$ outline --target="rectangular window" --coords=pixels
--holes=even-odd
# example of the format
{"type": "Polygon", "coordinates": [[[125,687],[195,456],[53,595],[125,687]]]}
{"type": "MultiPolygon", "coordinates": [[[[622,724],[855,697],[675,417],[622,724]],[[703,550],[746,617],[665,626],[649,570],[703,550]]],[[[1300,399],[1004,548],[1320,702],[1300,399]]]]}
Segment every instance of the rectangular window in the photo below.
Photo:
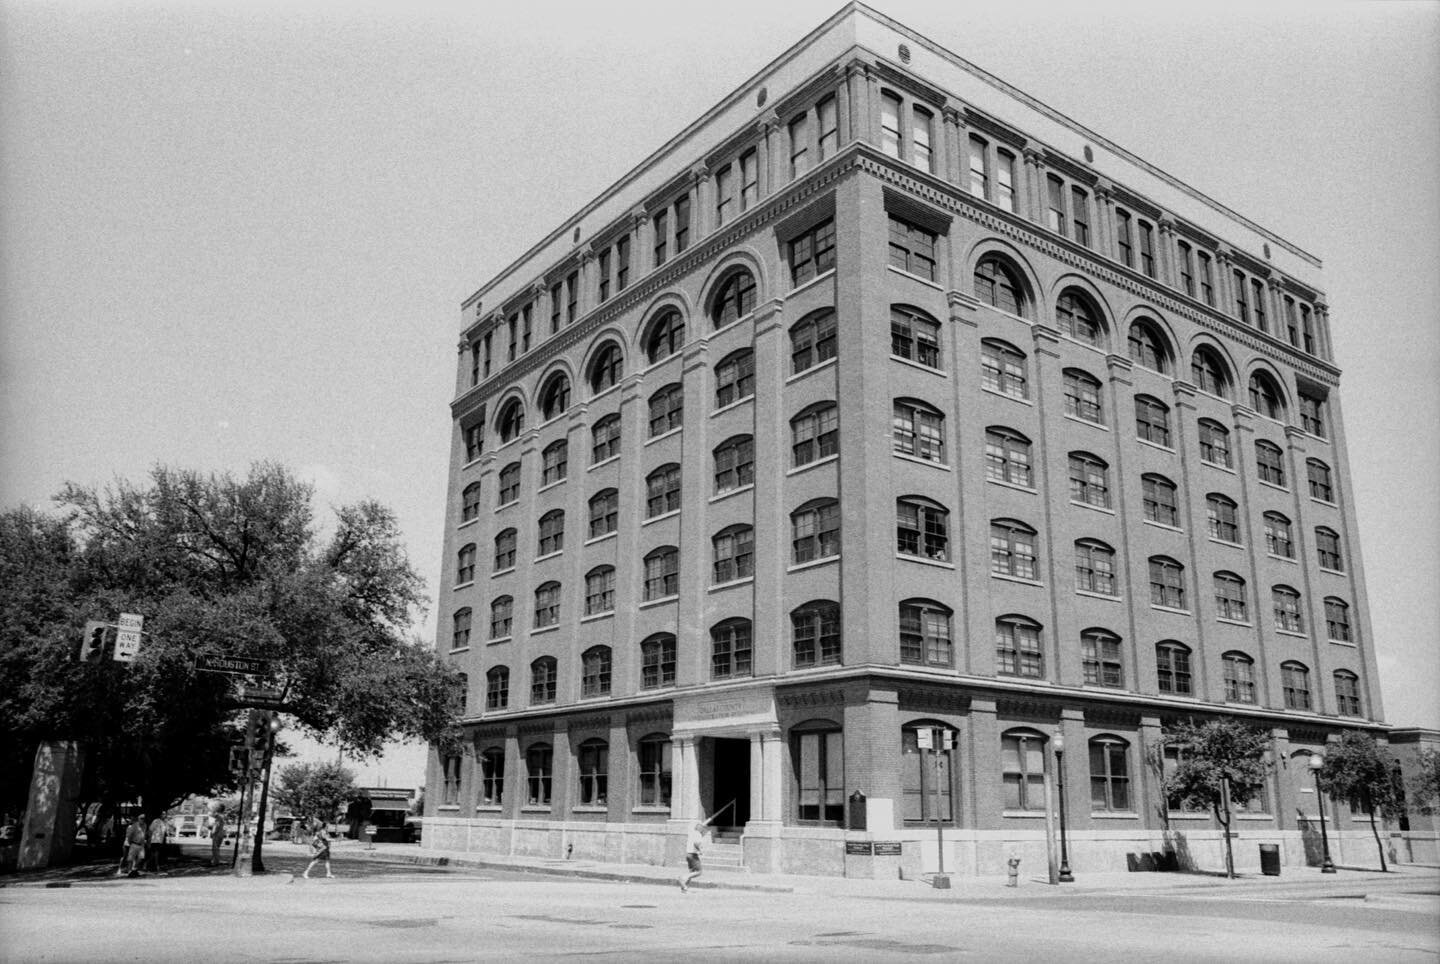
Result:
{"type": "Polygon", "coordinates": [[[598,281],[598,300],[602,303],[609,298],[611,289],[611,252],[608,248],[599,254],[597,261],[598,281]]]}
{"type": "Polygon", "coordinates": [[[891,266],[934,282],[936,259],[935,254],[936,234],[890,215],[889,220],[889,259],[891,266]]]}
{"type": "Polygon", "coordinates": [[[724,225],[731,214],[734,204],[734,180],[732,167],[727,165],[717,170],[715,178],[716,200],[716,226],[724,225]]]}
{"type": "Polygon", "coordinates": [[[630,239],[626,237],[618,240],[615,245],[616,269],[616,293],[622,291],[628,286],[630,269],[630,239]]]}
{"type": "Polygon", "coordinates": [[[1009,152],[999,148],[996,153],[996,164],[995,169],[996,191],[995,203],[1002,208],[1014,212],[1016,208],[1014,191],[1015,167],[1015,156],[1009,152]]]}
{"type": "Polygon", "coordinates": [[[1289,343],[1296,348],[1300,346],[1299,334],[1298,315],[1296,303],[1293,298],[1287,295],[1283,298],[1285,317],[1286,332],[1289,343]]]}
{"type": "Polygon", "coordinates": [[[522,329],[521,352],[524,353],[530,351],[533,331],[533,304],[526,304],[522,310],[522,329]]]}
{"type": "Polygon", "coordinates": [[[1198,262],[1201,297],[1206,305],[1213,307],[1215,302],[1211,256],[1201,251],[1198,255],[1198,262]]]}
{"type": "Polygon", "coordinates": [[[1256,327],[1263,331],[1268,333],[1268,325],[1265,307],[1266,294],[1263,283],[1255,278],[1251,283],[1253,306],[1256,327]]]}
{"type": "Polygon", "coordinates": [[[1153,279],[1156,275],[1154,251],[1153,226],[1147,222],[1142,220],[1138,222],[1140,241],[1141,268],[1144,274],[1153,279]]]}
{"type": "Polygon", "coordinates": [[[932,151],[933,125],[933,116],[929,112],[919,108],[912,108],[912,153],[911,162],[916,166],[927,171],[933,170],[932,151]]]}
{"type": "Polygon", "coordinates": [[[836,153],[839,145],[837,100],[833,95],[821,101],[817,107],[819,122],[819,158],[822,162],[836,153]]]}
{"type": "Polygon", "coordinates": [[[566,324],[574,324],[578,314],[578,272],[571,272],[566,279],[566,324]]]}
{"type": "Polygon", "coordinates": [[[881,148],[884,153],[896,158],[901,158],[900,137],[900,119],[901,102],[899,98],[889,93],[882,93],[881,114],[881,148]]]}
{"type": "Polygon", "coordinates": [[[668,210],[662,210],[652,217],[652,226],[654,242],[654,265],[658,267],[664,264],[668,256],[668,210]]]}
{"type": "Polygon", "coordinates": [[[1071,214],[1074,240],[1088,247],[1090,242],[1088,207],[1088,195],[1084,190],[1078,187],[1072,187],[1071,196],[1072,207],[1071,214]]]}
{"type": "Polygon", "coordinates": [[[687,195],[677,200],[674,207],[675,217],[675,254],[685,251],[688,245],[691,223],[691,202],[687,195]]]}
{"type": "Polygon", "coordinates": [[[1120,261],[1128,267],[1134,267],[1131,233],[1131,218],[1127,211],[1116,208],[1116,238],[1120,261]]]}
{"type": "Polygon", "coordinates": [[[1064,190],[1064,183],[1062,179],[1053,175],[1047,175],[1048,199],[1048,214],[1050,230],[1058,234],[1066,234],[1066,220],[1064,190]]]}
{"type": "Polygon", "coordinates": [[[759,198],[758,187],[758,155],[756,149],[751,149],[741,156],[740,161],[742,189],[740,199],[740,210],[747,210],[755,205],[759,198]]]}
{"type": "Polygon", "coordinates": [[[808,114],[802,114],[789,124],[788,130],[790,145],[790,175],[792,179],[801,176],[809,169],[809,147],[808,114]]]}
{"type": "Polygon", "coordinates": [[[843,762],[843,737],[840,731],[816,733],[800,733],[797,739],[797,759],[798,819],[805,821],[821,821],[839,824],[844,821],[845,792],[843,762]]]}
{"type": "Polygon", "coordinates": [[[518,340],[518,316],[512,316],[507,320],[508,341],[507,361],[513,361],[517,358],[518,340]]]}
{"type": "Polygon", "coordinates": [[[1300,307],[1302,328],[1302,346],[1304,351],[1311,354],[1315,353],[1315,336],[1310,307],[1302,304],[1300,307]]]}
{"type": "Polygon", "coordinates": [[[789,258],[793,285],[798,286],[835,267],[835,232],[833,220],[827,220],[789,242],[789,258]]]}
{"type": "Polygon", "coordinates": [[[1250,324],[1250,313],[1247,299],[1246,276],[1240,271],[1236,269],[1233,273],[1233,280],[1235,289],[1236,309],[1236,316],[1246,324],[1250,324]]]}
{"type": "Polygon", "coordinates": [[[973,196],[984,199],[988,197],[987,152],[988,145],[986,141],[972,134],[969,139],[969,192],[973,196]]]}
{"type": "Polygon", "coordinates": [[[1195,282],[1193,262],[1193,254],[1191,246],[1183,241],[1179,241],[1177,245],[1181,285],[1182,289],[1187,296],[1195,297],[1195,282]]]}

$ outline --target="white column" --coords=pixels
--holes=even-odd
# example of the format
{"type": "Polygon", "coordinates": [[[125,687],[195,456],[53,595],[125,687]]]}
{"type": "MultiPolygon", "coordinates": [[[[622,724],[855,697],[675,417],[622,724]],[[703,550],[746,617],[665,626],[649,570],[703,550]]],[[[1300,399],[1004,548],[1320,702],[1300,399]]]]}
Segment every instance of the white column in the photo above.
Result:
{"type": "Polygon", "coordinates": [[[764,820],[780,823],[783,819],[782,802],[782,758],[781,735],[778,729],[761,734],[762,811],[764,820]]]}

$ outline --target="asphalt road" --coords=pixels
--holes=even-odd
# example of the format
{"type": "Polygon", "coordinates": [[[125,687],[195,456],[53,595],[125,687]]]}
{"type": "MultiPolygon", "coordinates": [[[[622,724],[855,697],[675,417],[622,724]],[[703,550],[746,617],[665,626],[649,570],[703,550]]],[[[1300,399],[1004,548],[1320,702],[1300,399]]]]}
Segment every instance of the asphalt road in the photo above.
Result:
{"type": "MultiPolygon", "coordinates": [[[[285,872],[241,879],[225,874],[79,882],[66,889],[0,888],[0,961],[263,961],[281,964],[503,960],[689,960],[884,961],[913,959],[997,961],[1313,961],[1329,960],[1435,961],[1440,954],[1440,900],[1400,881],[1365,900],[1355,896],[1317,898],[1277,891],[1240,897],[1217,890],[1165,894],[1040,892],[974,901],[936,900],[918,885],[913,899],[709,890],[681,894],[675,887],[369,862],[340,857],[335,880],[292,881],[285,872]]],[[[293,859],[276,852],[276,868],[293,859]]]]}

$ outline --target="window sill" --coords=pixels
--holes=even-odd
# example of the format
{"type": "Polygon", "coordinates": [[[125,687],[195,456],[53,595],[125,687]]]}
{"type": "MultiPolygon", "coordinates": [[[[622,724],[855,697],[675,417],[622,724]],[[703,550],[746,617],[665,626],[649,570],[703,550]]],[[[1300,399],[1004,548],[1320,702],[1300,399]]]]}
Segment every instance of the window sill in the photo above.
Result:
{"type": "Polygon", "coordinates": [[[838,461],[839,455],[835,454],[826,456],[787,470],[786,475],[788,477],[825,464],[838,461]]]}
{"type": "Polygon", "coordinates": [[[1330,639],[1327,640],[1330,644],[1354,649],[1358,649],[1358,643],[1353,641],[1347,641],[1330,639]]]}
{"type": "Polygon", "coordinates": [[[753,491],[755,487],[753,483],[749,483],[715,494],[708,499],[709,503],[713,504],[743,493],[753,491]]]}
{"type": "MultiPolygon", "coordinates": [[[[943,292],[944,288],[932,280],[897,267],[893,265],[887,265],[887,270],[903,277],[939,291],[943,292]]],[[[925,170],[922,166],[921,170],[925,170]]]]}
{"type": "Polygon", "coordinates": [[[1211,536],[1208,541],[1212,543],[1228,547],[1242,549],[1244,548],[1244,544],[1228,540],[1221,539],[1211,536]]]}
{"type": "Polygon", "coordinates": [[[837,554],[787,566],[787,573],[792,573],[824,565],[831,563],[838,562],[841,557],[837,554]]]}
{"type": "Polygon", "coordinates": [[[537,494],[545,492],[562,484],[568,479],[568,476],[564,476],[547,483],[543,483],[540,488],[536,490],[537,494]]]}
{"type": "Polygon", "coordinates": [[[1184,530],[1179,526],[1148,519],[1143,520],[1145,525],[1164,530],[1183,534],[1184,530]]]}
{"type": "Polygon", "coordinates": [[[1076,594],[1082,596],[1116,602],[1122,601],[1122,596],[1109,594],[1076,588],[1076,594]]]}
{"type": "Polygon", "coordinates": [[[593,462],[588,468],[588,471],[593,471],[611,463],[619,460],[620,454],[609,456],[597,462],[593,462]]]}
{"type": "Polygon", "coordinates": [[[493,512],[497,514],[504,511],[506,509],[514,506],[518,504],[519,500],[518,498],[508,502],[497,505],[493,511],[493,512]]]}
{"type": "Polygon", "coordinates": [[[1324,506],[1338,509],[1338,503],[1334,501],[1311,496],[1311,501],[1324,506]]]}
{"type": "Polygon", "coordinates": [[[467,461],[462,464],[462,470],[468,469],[476,465],[482,461],[486,453],[482,453],[474,458],[467,461]]]}
{"type": "Polygon", "coordinates": [[[476,524],[479,520],[478,515],[462,521],[456,526],[457,530],[461,530],[476,524]]]}
{"type": "Polygon", "coordinates": [[[1013,583],[1038,587],[1043,587],[1044,584],[1040,581],[1032,578],[1016,576],[1004,573],[990,572],[990,579],[1000,580],[1013,583]]]}
{"type": "Polygon", "coordinates": [[[1193,616],[1193,612],[1187,609],[1158,605],[1152,603],[1149,608],[1153,610],[1175,614],[1189,617],[1193,616]]]}
{"type": "Polygon", "coordinates": [[[1099,820],[1139,820],[1139,814],[1134,812],[1103,812],[1091,811],[1090,815],[1092,819],[1099,820]]]}
{"type": "Polygon", "coordinates": [[[894,557],[899,560],[945,569],[953,571],[956,568],[954,564],[948,561],[934,559],[919,555],[897,552],[894,557]]]}
{"type": "Polygon", "coordinates": [[[511,642],[513,639],[513,635],[505,635],[507,636],[497,637],[487,641],[487,645],[493,645],[511,642]]]}
{"type": "Polygon", "coordinates": [[[461,583],[457,583],[452,586],[452,591],[457,591],[472,587],[474,584],[474,580],[472,579],[461,583]]]}
{"type": "Polygon", "coordinates": [[[600,543],[612,539],[618,538],[618,530],[613,530],[598,536],[593,536],[586,540],[583,544],[588,546],[600,543]]]}
{"type": "Polygon", "coordinates": [[[1071,500],[1069,504],[1073,506],[1079,507],[1113,516],[1117,515],[1115,510],[1107,507],[1099,506],[1089,503],[1071,500]]]}
{"type": "Polygon", "coordinates": [[[516,567],[512,565],[506,568],[494,571],[492,573],[490,578],[495,578],[511,574],[516,571],[516,567]]]}
{"type": "Polygon", "coordinates": [[[1269,821],[1273,819],[1273,816],[1267,813],[1256,813],[1252,814],[1248,813],[1236,812],[1233,818],[1245,821],[1269,821]]]}
{"type": "Polygon", "coordinates": [[[754,577],[753,576],[747,576],[721,583],[714,584],[708,588],[707,592],[712,592],[710,593],[754,583],[754,577]]]}
{"type": "Polygon", "coordinates": [[[1267,552],[1267,557],[1272,560],[1281,561],[1291,564],[1298,564],[1297,560],[1292,556],[1285,556],[1276,554],[1271,552],[1267,552]]]}
{"type": "Polygon", "coordinates": [[[1235,470],[1232,466],[1222,463],[1214,462],[1206,460],[1202,457],[1200,460],[1201,464],[1227,473],[1233,475],[1237,474],[1235,470]]]}
{"type": "Polygon", "coordinates": [[[947,378],[948,374],[944,370],[932,367],[905,357],[892,354],[890,357],[892,361],[938,377],[947,378]]]}
{"type": "Polygon", "coordinates": [[[1333,569],[1322,566],[1319,566],[1320,571],[1325,573],[1343,576],[1345,575],[1345,570],[1333,569]]]}
{"type": "Polygon", "coordinates": [[[1176,454],[1176,449],[1171,446],[1158,443],[1152,441],[1144,438],[1137,437],[1136,442],[1141,445],[1171,454],[1176,454]]]}
{"type": "Polygon", "coordinates": [[[833,367],[838,365],[838,359],[835,357],[831,357],[815,364],[799,372],[795,372],[788,376],[785,381],[786,385],[828,367],[833,367]]]}
{"type": "Polygon", "coordinates": [[[1246,621],[1223,617],[1217,617],[1217,622],[1228,625],[1247,628],[1253,628],[1253,623],[1246,621]]]}
{"type": "Polygon", "coordinates": [[[991,478],[987,478],[987,483],[1031,494],[1038,494],[1038,490],[1032,486],[1027,486],[1003,480],[991,478]]]}
{"type": "Polygon", "coordinates": [[[560,627],[558,621],[557,623],[534,627],[530,631],[529,635],[532,637],[558,631],[560,627]]]}
{"type": "Polygon", "coordinates": [[[895,458],[938,469],[948,472],[951,467],[946,463],[892,450],[892,453],[895,458]]]}
{"type": "Polygon", "coordinates": [[[1046,816],[1046,810],[1018,810],[1006,809],[1002,811],[1002,816],[1006,818],[1017,818],[1044,819],[1046,816]]]}
{"type": "Polygon", "coordinates": [[[1301,632],[1276,628],[1274,631],[1277,635],[1300,639],[1309,639],[1308,634],[1301,632]]]}
{"type": "Polygon", "coordinates": [[[468,644],[464,646],[452,648],[448,652],[449,655],[455,655],[469,652],[471,648],[468,644]]]}
{"type": "Polygon", "coordinates": [[[986,386],[981,387],[982,392],[1001,398],[1016,402],[1033,407],[1034,403],[1026,396],[1006,393],[986,386]]]}
{"type": "Polygon", "coordinates": [[[648,446],[659,442],[665,439],[676,435],[683,431],[683,425],[665,430],[657,435],[653,435],[646,439],[643,445],[648,446]]]}
{"type": "Polygon", "coordinates": [[[717,327],[712,330],[712,334],[727,331],[740,324],[745,322],[754,320],[755,312],[752,310],[746,314],[738,317],[723,326],[717,327]]]}
{"type": "Polygon", "coordinates": [[[550,560],[563,554],[563,548],[552,552],[537,556],[532,560],[532,564],[550,560]]]}
{"type": "Polygon", "coordinates": [[[1257,479],[1258,483],[1263,486],[1283,492],[1289,493],[1289,488],[1287,486],[1270,482],[1264,479],[1257,479]]]}
{"type": "Polygon", "coordinates": [[[1111,431],[1110,427],[1102,422],[1098,422],[1068,413],[1066,413],[1063,418],[1068,421],[1092,427],[1107,432],[1111,431]]]}
{"type": "Polygon", "coordinates": [[[572,808],[572,812],[577,813],[602,814],[608,813],[608,806],[602,805],[578,805],[572,808]]]}
{"type": "Polygon", "coordinates": [[[613,618],[615,614],[615,610],[611,610],[589,614],[581,617],[580,622],[585,623],[607,618],[613,618]]]}
{"type": "Polygon", "coordinates": [[[710,414],[710,418],[716,418],[721,416],[726,413],[733,411],[746,404],[753,402],[754,398],[753,394],[739,399],[724,406],[714,409],[710,414]]]}
{"type": "Polygon", "coordinates": [[[828,279],[832,279],[836,273],[836,269],[833,267],[809,280],[790,291],[786,296],[787,299],[796,296],[802,292],[828,279]]]}
{"type": "Polygon", "coordinates": [[[647,526],[664,520],[670,518],[680,515],[680,509],[674,509],[648,518],[642,521],[642,526],[647,526]]]}
{"type": "Polygon", "coordinates": [[[440,812],[453,812],[457,813],[461,810],[458,804],[442,804],[436,809],[440,812]]]}
{"type": "Polygon", "coordinates": [[[635,806],[631,812],[635,814],[650,814],[669,815],[672,809],[668,806],[635,806]]]}
{"type": "Polygon", "coordinates": [[[535,806],[525,806],[521,808],[521,813],[548,814],[552,813],[552,808],[547,806],[535,806]]]}
{"type": "Polygon", "coordinates": [[[654,608],[663,605],[676,602],[680,598],[678,593],[650,600],[643,601],[639,603],[637,608],[642,609],[654,608]]]}

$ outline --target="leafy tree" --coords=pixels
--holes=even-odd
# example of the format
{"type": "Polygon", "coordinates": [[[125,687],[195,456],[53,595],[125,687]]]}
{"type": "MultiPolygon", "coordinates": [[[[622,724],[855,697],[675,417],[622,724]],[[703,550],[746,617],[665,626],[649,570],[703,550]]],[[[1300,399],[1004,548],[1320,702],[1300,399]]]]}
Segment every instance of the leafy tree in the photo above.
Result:
{"type": "Polygon", "coordinates": [[[1361,810],[1369,815],[1370,823],[1379,854],[1382,872],[1387,871],[1386,859],[1376,820],[1377,809],[1384,820],[1398,819],[1403,814],[1403,805],[1392,775],[1396,762],[1390,751],[1379,746],[1370,734],[1352,731],[1343,733],[1339,740],[1326,747],[1320,774],[1321,789],[1330,796],[1348,801],[1352,809],[1361,810]]]}
{"type": "Polygon", "coordinates": [[[339,763],[296,763],[288,765],[278,772],[273,790],[277,803],[290,808],[298,821],[306,823],[319,822],[327,824],[333,821],[339,809],[353,798],[356,791],[353,772],[339,763]]]}
{"type": "Polygon", "coordinates": [[[1419,812],[1429,814],[1435,812],[1440,805],[1440,750],[1427,749],[1419,752],[1416,756],[1416,767],[1406,784],[1405,791],[1411,806],[1419,812]]]}
{"type": "Polygon", "coordinates": [[[67,484],[57,498],[66,515],[58,520],[24,508],[0,513],[0,761],[24,764],[14,772],[28,773],[36,744],[44,740],[75,739],[86,748],[85,797],[113,802],[137,799],[154,812],[193,794],[232,788],[227,749],[238,740],[237,699],[230,676],[194,671],[195,657],[207,654],[269,659],[287,720],[320,740],[342,743],[354,757],[372,756],[391,738],[442,739],[454,734],[449,698],[457,677],[428,647],[405,633],[425,602],[420,578],[407,561],[394,515],[374,501],[340,507],[328,540],[317,535],[311,489],[279,465],[260,463],[243,477],[158,467],[141,484],[119,481],[100,490],[67,484]],[[112,621],[122,611],[144,614],[146,638],[134,663],[75,663],[81,625],[86,618],[112,621]]]}
{"type": "Polygon", "coordinates": [[[1230,719],[1218,719],[1202,723],[1186,722],[1165,729],[1165,743],[1179,749],[1179,763],[1165,778],[1163,788],[1167,797],[1177,798],[1184,806],[1210,809],[1225,831],[1227,876],[1234,877],[1233,851],[1228,832],[1232,813],[1226,805],[1228,787],[1228,803],[1242,805],[1257,797],[1269,769],[1264,757],[1270,746],[1270,736],[1263,731],[1230,719]]]}

